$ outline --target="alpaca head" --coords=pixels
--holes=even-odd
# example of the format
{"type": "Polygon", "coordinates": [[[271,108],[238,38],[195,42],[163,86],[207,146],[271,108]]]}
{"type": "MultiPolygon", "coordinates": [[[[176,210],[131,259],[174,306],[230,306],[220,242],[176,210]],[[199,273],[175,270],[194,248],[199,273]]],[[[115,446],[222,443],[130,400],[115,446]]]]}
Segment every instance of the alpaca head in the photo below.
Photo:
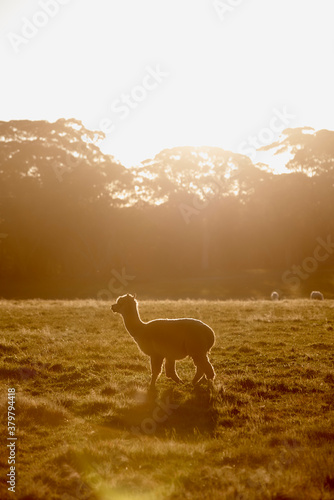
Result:
{"type": "Polygon", "coordinates": [[[118,298],[115,304],[113,304],[110,308],[114,313],[118,313],[124,316],[134,309],[136,307],[137,303],[135,296],[130,294],[128,294],[118,297],[118,298]]]}

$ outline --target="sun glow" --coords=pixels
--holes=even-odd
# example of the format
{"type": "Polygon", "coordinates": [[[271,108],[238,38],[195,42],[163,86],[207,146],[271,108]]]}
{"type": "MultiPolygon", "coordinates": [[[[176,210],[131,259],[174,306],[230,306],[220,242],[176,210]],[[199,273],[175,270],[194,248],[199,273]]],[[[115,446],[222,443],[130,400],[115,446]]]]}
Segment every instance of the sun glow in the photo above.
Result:
{"type": "MultiPolygon", "coordinates": [[[[0,5],[3,66],[10,78],[1,78],[2,95],[15,96],[2,102],[2,120],[20,118],[56,120],[61,117],[80,119],[89,129],[106,132],[106,138],[101,144],[102,150],[113,155],[126,166],[138,165],[141,161],[153,157],[163,149],[180,145],[201,146],[216,146],[236,152],[243,150],[251,137],[277,140],[284,127],[278,127],[274,119],[273,110],[286,108],[294,118],[286,127],[310,125],[316,128],[333,128],[333,112],[328,104],[332,98],[331,48],[333,40],[331,21],[334,13],[334,3],[330,0],[323,1],[321,8],[315,9],[311,2],[282,0],[277,6],[263,0],[256,3],[242,2],[222,16],[213,2],[171,0],[165,4],[151,0],[119,2],[99,0],[93,4],[87,0],[59,3],[52,13],[39,5],[5,0],[0,5]],[[311,98],[319,85],[319,74],[321,74],[322,88],[316,99],[311,98]],[[270,122],[276,124],[274,132],[269,128],[270,122]]],[[[262,161],[256,153],[255,162],[262,161]]],[[[253,161],[254,151],[249,154],[253,161]]]]}

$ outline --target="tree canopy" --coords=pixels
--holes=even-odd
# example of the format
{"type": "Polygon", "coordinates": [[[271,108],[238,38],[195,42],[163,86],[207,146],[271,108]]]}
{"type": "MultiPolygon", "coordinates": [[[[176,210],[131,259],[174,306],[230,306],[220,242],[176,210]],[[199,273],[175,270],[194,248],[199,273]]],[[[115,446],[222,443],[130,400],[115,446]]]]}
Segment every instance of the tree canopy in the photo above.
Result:
{"type": "Polygon", "coordinates": [[[276,149],[275,154],[279,154],[287,152],[291,153],[292,157],[288,162],[286,166],[289,170],[304,172],[310,175],[323,175],[327,177],[333,175],[334,165],[334,132],[327,130],[314,131],[311,127],[305,127],[301,128],[289,129],[284,130],[281,140],[260,149],[267,150],[276,149]]]}
{"type": "MultiPolygon", "coordinates": [[[[178,147],[163,150],[153,158],[143,161],[140,167],[126,168],[112,157],[101,152],[99,142],[104,138],[103,133],[86,129],[80,121],[61,119],[55,122],[20,120],[0,123],[0,294],[5,295],[16,286],[19,290],[23,281],[57,282],[60,289],[71,283],[71,290],[84,290],[93,295],[102,286],[106,287],[114,275],[125,271],[139,281],[165,279],[186,279],[202,276],[210,278],[256,269],[285,271],[312,253],[318,237],[333,234],[334,184],[334,132],[326,130],[315,131],[309,128],[286,129],[279,141],[261,149],[274,150],[277,154],[288,151],[291,157],[287,165],[291,173],[276,175],[261,165],[254,165],[249,157],[216,147],[178,147]]],[[[329,257],[319,268],[332,265],[333,258],[329,257]]]]}

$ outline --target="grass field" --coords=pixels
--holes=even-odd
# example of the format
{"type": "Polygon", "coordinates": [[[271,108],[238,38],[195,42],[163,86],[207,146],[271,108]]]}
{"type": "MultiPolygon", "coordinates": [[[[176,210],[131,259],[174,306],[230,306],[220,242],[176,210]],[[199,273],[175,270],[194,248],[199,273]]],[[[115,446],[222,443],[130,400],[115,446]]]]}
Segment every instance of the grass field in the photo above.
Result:
{"type": "Polygon", "coordinates": [[[208,323],[216,332],[216,342],[210,356],[217,375],[213,388],[204,380],[194,388],[189,383],[195,371],[192,361],[188,359],[178,363],[178,374],[187,382],[180,387],[161,374],[156,393],[149,393],[149,359],[141,353],[124,328],[120,316],[111,314],[108,303],[91,300],[63,301],[4,301],[0,302],[1,404],[1,483],[0,498],[83,500],[235,499],[314,500],[334,499],[334,301],[315,302],[295,300],[272,303],[268,301],[147,301],[139,304],[143,321],[159,317],[196,317],[208,323]],[[8,388],[15,388],[15,421],[16,427],[15,458],[15,493],[7,491],[9,447],[7,437],[8,388]]]}

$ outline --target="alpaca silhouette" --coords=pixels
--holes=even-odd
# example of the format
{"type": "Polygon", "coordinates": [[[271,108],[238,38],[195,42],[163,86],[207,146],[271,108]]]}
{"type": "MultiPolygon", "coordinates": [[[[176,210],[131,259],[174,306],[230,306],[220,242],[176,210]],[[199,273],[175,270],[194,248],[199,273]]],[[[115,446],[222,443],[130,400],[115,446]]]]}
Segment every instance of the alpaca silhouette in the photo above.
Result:
{"type": "Polygon", "coordinates": [[[155,387],[155,383],[161,372],[162,364],[165,358],[165,366],[166,376],[178,383],[182,382],[176,372],[175,361],[190,356],[197,368],[195,376],[192,382],[196,384],[204,375],[209,379],[214,379],[215,372],[208,358],[208,353],[215,341],[215,335],[212,329],[202,321],[190,318],[174,319],[158,319],[147,322],[143,322],[140,318],[138,308],[138,303],[133,295],[128,294],[119,297],[116,302],[111,306],[111,310],[122,315],[125,327],[137,344],[141,351],[151,357],[151,388],[155,387]]]}

